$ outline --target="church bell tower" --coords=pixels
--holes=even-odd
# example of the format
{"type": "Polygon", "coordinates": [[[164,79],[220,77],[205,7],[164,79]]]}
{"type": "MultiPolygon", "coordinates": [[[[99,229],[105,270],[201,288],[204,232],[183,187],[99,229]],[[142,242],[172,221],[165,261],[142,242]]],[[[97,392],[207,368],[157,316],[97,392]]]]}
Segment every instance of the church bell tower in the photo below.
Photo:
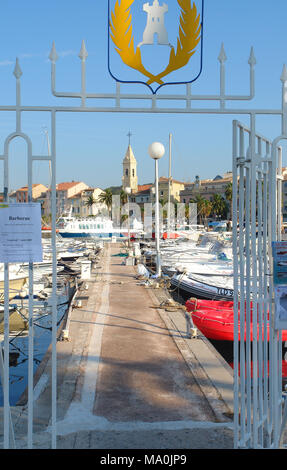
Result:
{"type": "Polygon", "coordinates": [[[130,142],[130,138],[131,134],[129,134],[129,143],[127,151],[125,156],[123,160],[123,168],[122,187],[124,191],[127,187],[131,188],[131,192],[134,193],[138,191],[138,187],[137,166],[137,162],[134,155],[130,142]]]}

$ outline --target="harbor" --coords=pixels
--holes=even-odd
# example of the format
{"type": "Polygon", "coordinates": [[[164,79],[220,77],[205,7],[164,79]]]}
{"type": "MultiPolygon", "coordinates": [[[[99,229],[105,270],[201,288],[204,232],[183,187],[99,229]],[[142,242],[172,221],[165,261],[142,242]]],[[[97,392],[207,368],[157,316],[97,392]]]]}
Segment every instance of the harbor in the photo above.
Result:
{"type": "MultiPolygon", "coordinates": [[[[156,239],[143,236],[143,232],[127,234],[123,228],[121,237],[115,237],[112,229],[108,236],[103,225],[104,237],[98,236],[98,231],[92,236],[86,223],[79,219],[82,226],[81,236],[63,237],[58,232],[56,237],[57,279],[57,323],[56,346],[57,363],[56,374],[57,388],[56,425],[52,420],[51,393],[53,380],[52,335],[52,266],[51,236],[43,231],[43,263],[34,263],[33,274],[33,429],[33,448],[53,449],[52,436],[57,435],[56,444],[58,449],[203,449],[232,449],[234,439],[234,290],[232,232],[226,231],[227,226],[220,223],[217,228],[187,227],[183,230],[166,232],[163,226],[160,232],[160,258],[158,258],[156,239]],[[157,268],[160,259],[160,276],[157,268]]],[[[15,448],[27,448],[28,404],[28,387],[29,295],[29,265],[10,264],[12,278],[19,277],[22,283],[10,293],[9,386],[12,440],[15,448]]],[[[282,344],[282,391],[287,377],[284,343],[286,339],[283,331],[282,344]]],[[[250,341],[245,332],[245,348],[250,341]]],[[[0,387],[0,397],[3,407],[3,393],[0,387]]]]}
{"type": "MultiPolygon", "coordinates": [[[[177,302],[173,304],[165,288],[145,285],[136,265],[127,264],[123,243],[106,243],[98,263],[91,271],[91,277],[73,300],[73,306],[65,322],[65,336],[59,331],[57,346],[58,359],[57,424],[58,448],[156,448],[175,449],[202,448],[202,441],[205,448],[232,448],[233,390],[233,371],[207,340],[199,334],[196,339],[189,337],[184,309],[177,302]],[[75,307],[80,300],[82,307],[75,307]]],[[[50,386],[51,356],[48,350],[35,376],[34,424],[35,428],[34,443],[35,448],[51,448],[51,429],[50,386]]],[[[17,448],[25,448],[26,442],[27,416],[24,405],[11,408],[17,448]]]]}
{"type": "MultiPolygon", "coordinates": [[[[131,449],[185,450],[200,449],[282,449],[287,447],[287,173],[286,152],[287,128],[287,70],[284,45],[286,2],[279,0],[269,9],[262,9],[259,1],[222,2],[222,9],[212,0],[108,0],[104,2],[84,2],[80,9],[51,0],[48,10],[32,0],[30,10],[20,1],[3,6],[3,42],[6,46],[0,61],[2,86],[0,144],[0,443],[3,449],[131,449]],[[271,12],[274,19],[271,35],[265,35],[271,12]],[[242,23],[246,34],[235,34],[242,23]]],[[[146,464],[175,464],[175,460],[158,461],[151,459],[146,464]]]]}
{"type": "MultiPolygon", "coordinates": [[[[12,406],[25,401],[25,393],[27,385],[28,367],[29,305],[29,264],[10,264],[9,274],[12,278],[11,287],[9,293],[9,330],[10,336],[9,340],[10,348],[9,352],[10,374],[10,401],[12,406]],[[17,284],[13,284],[14,279],[22,281],[17,284]]],[[[42,241],[43,245],[43,254],[44,262],[33,264],[33,304],[34,370],[35,374],[51,343],[52,321],[52,280],[51,239],[44,237],[42,241]]],[[[101,242],[90,242],[88,251],[86,242],[64,242],[59,237],[57,244],[57,327],[61,329],[71,303],[82,283],[81,274],[86,259],[89,265],[102,248],[101,242]]],[[[0,302],[0,339],[2,344],[4,339],[4,290],[2,287],[2,302],[0,302]]],[[[2,387],[0,387],[0,403],[3,407],[3,398],[2,387]]]]}

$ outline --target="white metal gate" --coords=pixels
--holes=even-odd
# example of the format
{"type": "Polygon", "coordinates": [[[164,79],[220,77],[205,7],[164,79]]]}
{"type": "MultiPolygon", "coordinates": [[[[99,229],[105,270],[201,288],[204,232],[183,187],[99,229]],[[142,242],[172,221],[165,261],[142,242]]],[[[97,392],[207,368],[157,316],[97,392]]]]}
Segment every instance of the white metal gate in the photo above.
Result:
{"type": "Polygon", "coordinates": [[[259,448],[279,448],[283,401],[282,388],[282,352],[281,331],[275,331],[274,317],[275,311],[274,305],[272,251],[271,241],[281,240],[281,198],[282,150],[277,143],[280,138],[273,142],[255,132],[255,117],[251,115],[251,124],[250,129],[237,121],[233,122],[233,244],[234,266],[234,427],[236,447],[259,448]]]}
{"type": "MultiPolygon", "coordinates": [[[[260,322],[264,323],[263,317],[271,303],[270,277],[263,275],[268,267],[268,251],[271,240],[276,240],[276,210],[270,210],[270,204],[276,202],[276,154],[277,142],[272,142],[255,135],[255,116],[260,115],[276,115],[282,118],[282,139],[287,137],[287,70],[282,75],[283,93],[282,106],[275,110],[263,109],[247,109],[227,107],[227,103],[252,100],[255,92],[254,81],[254,69],[256,61],[252,47],[249,59],[249,95],[227,95],[225,88],[225,67],[226,57],[223,44],[218,58],[220,65],[219,93],[214,95],[197,95],[192,93],[191,84],[187,84],[184,92],[177,94],[123,93],[121,84],[117,81],[115,93],[86,93],[86,67],[87,53],[84,41],[79,55],[81,62],[81,90],[77,93],[56,91],[56,64],[58,57],[54,43],[49,57],[51,61],[51,78],[52,92],[55,97],[79,100],[79,105],[71,106],[25,106],[21,104],[21,70],[17,60],[14,74],[16,81],[16,105],[0,106],[0,111],[14,112],[16,116],[16,132],[8,136],[4,144],[4,152],[0,157],[4,162],[4,199],[8,200],[9,187],[8,182],[9,154],[9,144],[16,137],[22,137],[28,145],[28,187],[29,201],[32,197],[32,162],[36,160],[46,160],[51,162],[52,170],[51,198],[53,266],[53,311],[52,334],[51,413],[51,447],[55,449],[57,445],[57,354],[56,348],[57,334],[57,308],[56,289],[57,283],[56,230],[56,115],[61,112],[100,113],[182,114],[239,115],[251,116],[251,131],[238,123],[234,123],[234,159],[233,169],[234,175],[239,173],[240,188],[237,192],[237,184],[233,185],[234,199],[239,196],[239,207],[235,206],[233,221],[239,213],[239,240],[237,240],[236,222],[234,226],[234,252],[243,255],[245,243],[247,248],[245,260],[235,257],[235,302],[237,306],[239,290],[242,298],[243,292],[243,276],[245,268],[252,284],[245,294],[247,300],[252,299],[258,308],[260,322]],[[51,154],[46,156],[33,155],[31,139],[21,131],[21,115],[26,112],[46,112],[50,114],[51,122],[51,154]],[[256,224],[258,220],[262,229],[256,245],[256,224]],[[192,106],[205,101],[212,103],[209,107],[192,106]],[[249,154],[244,141],[244,134],[249,135],[249,154]],[[136,107],[139,100],[148,104],[141,107],[136,107]],[[104,100],[110,103],[107,107],[99,104],[104,100]],[[244,209],[251,204],[252,210],[244,213],[244,209]],[[263,190],[257,191],[256,180],[263,190]],[[93,105],[87,106],[89,100],[93,100],[93,105]],[[128,107],[125,103],[132,103],[128,107]]],[[[244,375],[243,362],[239,360],[244,357],[236,354],[235,359],[235,447],[262,447],[265,435],[267,436],[266,447],[277,446],[280,432],[282,396],[280,379],[272,372],[269,383],[266,374],[262,375],[262,369],[257,373],[256,363],[266,365],[266,348],[269,352],[273,372],[281,352],[275,332],[271,329],[271,339],[269,347],[260,336],[257,342],[250,343],[246,352],[247,358],[252,347],[254,355],[253,368],[253,379],[244,375]],[[241,371],[240,381],[236,374],[241,371]]],[[[4,413],[3,431],[4,437],[3,448],[12,448],[15,444],[11,423],[9,399],[9,303],[8,295],[9,285],[9,267],[6,263],[5,270],[4,359],[3,371],[4,413]]],[[[33,381],[33,264],[29,269],[30,284],[29,301],[29,370],[27,416],[27,448],[33,448],[33,400],[34,396],[33,381]]]]}

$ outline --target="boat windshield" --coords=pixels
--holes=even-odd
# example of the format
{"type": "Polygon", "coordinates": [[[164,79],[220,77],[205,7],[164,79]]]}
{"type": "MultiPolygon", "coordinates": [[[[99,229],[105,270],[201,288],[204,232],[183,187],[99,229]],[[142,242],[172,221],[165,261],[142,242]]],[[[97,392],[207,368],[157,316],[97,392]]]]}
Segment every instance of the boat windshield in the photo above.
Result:
{"type": "Polygon", "coordinates": [[[73,222],[73,219],[68,218],[60,217],[57,222],[56,226],[58,227],[56,228],[62,228],[66,226],[68,222],[73,222]]]}

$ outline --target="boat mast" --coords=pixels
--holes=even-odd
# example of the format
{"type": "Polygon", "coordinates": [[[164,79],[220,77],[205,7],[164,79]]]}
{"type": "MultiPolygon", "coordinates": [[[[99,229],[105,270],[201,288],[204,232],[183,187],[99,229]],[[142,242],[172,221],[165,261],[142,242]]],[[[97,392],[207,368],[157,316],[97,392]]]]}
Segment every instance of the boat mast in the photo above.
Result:
{"type": "MultiPolygon", "coordinates": [[[[49,138],[48,129],[46,129],[45,127],[44,132],[46,136],[47,143],[48,155],[50,158],[51,154],[50,142],[49,138]]],[[[52,174],[51,164],[51,160],[49,160],[49,166],[50,180],[49,184],[48,189],[51,190],[52,174]]]]}
{"type": "Polygon", "coordinates": [[[171,151],[172,153],[171,149],[172,135],[170,132],[169,137],[169,169],[168,188],[168,201],[167,220],[168,218],[167,225],[167,237],[169,240],[170,236],[170,206],[171,200],[170,202],[171,196],[171,151]]]}
{"type": "MultiPolygon", "coordinates": [[[[47,142],[48,151],[48,155],[49,157],[51,156],[50,143],[49,139],[48,130],[46,129],[44,129],[44,132],[46,136],[47,142]]],[[[51,186],[51,178],[52,174],[51,167],[51,160],[49,160],[49,167],[50,175],[50,179],[49,190],[51,186]]]]}

